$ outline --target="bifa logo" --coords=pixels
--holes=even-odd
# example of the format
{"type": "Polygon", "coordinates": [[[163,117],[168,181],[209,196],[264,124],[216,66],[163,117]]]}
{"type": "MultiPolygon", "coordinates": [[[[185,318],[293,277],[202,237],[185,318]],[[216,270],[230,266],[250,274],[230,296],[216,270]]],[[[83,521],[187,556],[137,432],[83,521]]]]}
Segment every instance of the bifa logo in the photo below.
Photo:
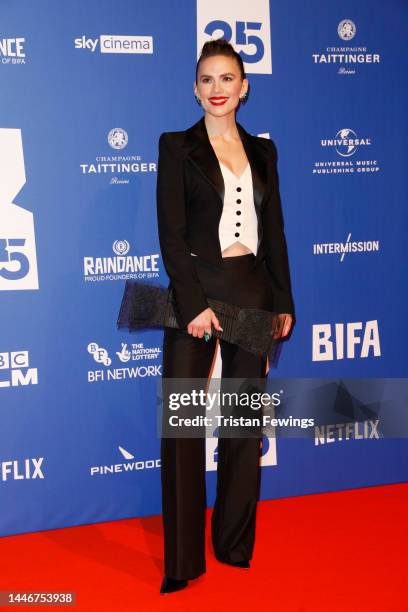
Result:
{"type": "Polygon", "coordinates": [[[0,290],[26,290],[39,288],[38,279],[33,214],[13,203],[13,200],[23,187],[26,181],[21,133],[21,129],[0,129],[0,290]]]}
{"type": "Polygon", "coordinates": [[[90,51],[94,53],[99,45],[100,53],[129,54],[153,54],[153,36],[117,35],[100,35],[99,38],[88,38],[84,35],[74,40],[74,45],[76,49],[82,49],[90,51]]]}
{"type": "Polygon", "coordinates": [[[90,469],[90,475],[95,476],[97,475],[102,476],[110,474],[115,474],[119,473],[132,472],[148,469],[157,469],[161,467],[161,463],[159,458],[153,459],[143,459],[135,460],[135,456],[119,445],[118,449],[125,460],[124,462],[106,465],[92,466],[90,469]]]}
{"type": "Polygon", "coordinates": [[[18,38],[4,38],[0,39],[0,60],[1,64],[25,64],[25,55],[24,48],[25,38],[20,37],[18,38]]]}
{"type": "Polygon", "coordinates": [[[378,320],[364,322],[340,323],[332,324],[330,323],[313,325],[312,336],[312,361],[332,361],[347,358],[352,359],[357,358],[380,357],[381,355],[378,320]]]}
{"type": "Polygon", "coordinates": [[[21,461],[17,460],[3,461],[0,464],[1,478],[3,482],[14,480],[33,480],[39,478],[44,480],[44,474],[41,467],[45,458],[41,457],[39,458],[28,458],[21,461]]]}
{"type": "Polygon", "coordinates": [[[197,0],[197,60],[205,42],[210,39],[225,38],[232,44],[243,60],[246,73],[271,74],[272,70],[270,24],[269,0],[253,0],[249,3],[245,0],[236,0],[232,2],[219,2],[219,0],[197,0]]]}
{"type": "Polygon", "coordinates": [[[0,353],[0,388],[33,385],[38,385],[38,372],[37,368],[29,368],[29,355],[28,351],[17,351],[13,352],[0,353]]]}

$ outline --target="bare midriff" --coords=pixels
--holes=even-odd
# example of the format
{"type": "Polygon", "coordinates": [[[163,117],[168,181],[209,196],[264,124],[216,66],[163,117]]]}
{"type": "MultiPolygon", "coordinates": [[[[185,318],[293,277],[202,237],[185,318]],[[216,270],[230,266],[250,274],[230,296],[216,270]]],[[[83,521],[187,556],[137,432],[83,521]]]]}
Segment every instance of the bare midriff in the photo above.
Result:
{"type": "Polygon", "coordinates": [[[253,252],[247,247],[238,241],[230,245],[225,249],[222,252],[222,257],[228,257],[239,256],[249,254],[253,252]]]}

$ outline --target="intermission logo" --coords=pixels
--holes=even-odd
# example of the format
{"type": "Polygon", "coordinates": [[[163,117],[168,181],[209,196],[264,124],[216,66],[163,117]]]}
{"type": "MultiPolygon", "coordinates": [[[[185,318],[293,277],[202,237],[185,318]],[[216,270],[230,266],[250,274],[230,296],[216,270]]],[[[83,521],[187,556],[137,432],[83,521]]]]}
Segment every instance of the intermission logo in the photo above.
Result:
{"type": "Polygon", "coordinates": [[[347,358],[349,359],[373,357],[380,357],[381,355],[378,321],[375,320],[363,322],[314,324],[312,328],[312,361],[332,361],[347,358]]]}
{"type": "Polygon", "coordinates": [[[159,360],[162,351],[160,347],[147,347],[142,343],[121,343],[120,350],[109,353],[107,349],[95,342],[90,342],[87,347],[87,351],[96,363],[105,367],[103,369],[89,370],[87,374],[87,379],[89,383],[124,380],[128,379],[152,377],[153,376],[161,376],[161,364],[154,363],[159,360]],[[123,364],[130,364],[126,367],[121,365],[123,364]]]}
{"type": "Polygon", "coordinates": [[[159,253],[137,256],[128,254],[131,246],[127,240],[115,240],[112,246],[114,256],[96,257],[86,255],[83,259],[83,273],[85,282],[97,282],[136,279],[145,279],[158,278],[160,270],[158,265],[159,253]]]}
{"type": "Polygon", "coordinates": [[[33,214],[29,211],[15,204],[13,200],[23,187],[26,181],[21,129],[0,129],[0,290],[30,290],[39,288],[33,214]]]}
{"type": "Polygon", "coordinates": [[[352,440],[362,440],[373,439],[377,440],[380,438],[378,430],[379,419],[374,421],[370,420],[325,425],[315,427],[315,432],[314,445],[316,446],[328,444],[336,442],[342,442],[352,440]]]}
{"type": "Polygon", "coordinates": [[[369,154],[372,144],[372,137],[360,137],[352,128],[341,128],[333,138],[322,138],[320,141],[321,150],[329,152],[331,159],[317,160],[313,163],[312,174],[317,175],[344,174],[372,174],[380,171],[380,166],[377,159],[370,158],[369,154]],[[365,159],[357,158],[365,156],[365,159]]]}
{"type": "MultiPolygon", "coordinates": [[[[157,161],[142,161],[142,156],[133,154],[115,154],[111,155],[105,152],[103,154],[97,155],[92,162],[80,163],[81,174],[94,176],[101,175],[109,179],[109,183],[113,185],[129,184],[131,176],[138,174],[155,173],[157,170],[157,161]]],[[[122,128],[118,127],[110,130],[107,136],[107,144],[113,149],[117,151],[123,151],[127,147],[129,140],[128,133],[122,128]]]]}
{"type": "Polygon", "coordinates": [[[26,56],[24,48],[25,42],[25,38],[19,37],[14,38],[0,38],[0,65],[6,65],[8,64],[17,65],[26,64],[26,56]]]}
{"type": "Polygon", "coordinates": [[[380,249],[380,244],[379,240],[352,241],[351,238],[351,233],[349,233],[345,242],[324,243],[313,243],[313,255],[321,255],[334,254],[339,256],[339,261],[343,262],[346,254],[355,253],[367,253],[378,252],[380,249]]]}
{"type": "Polygon", "coordinates": [[[134,455],[119,445],[118,449],[125,461],[106,465],[91,466],[90,471],[90,476],[103,476],[121,473],[134,472],[149,469],[158,469],[162,466],[159,458],[149,459],[135,459],[134,455]]]}
{"type": "Polygon", "coordinates": [[[259,74],[272,74],[270,22],[269,0],[253,0],[249,3],[245,0],[236,0],[232,2],[219,2],[219,0],[197,0],[197,60],[204,42],[211,39],[225,38],[232,44],[243,60],[246,73],[259,74]]]}
{"type": "Polygon", "coordinates": [[[366,64],[379,64],[381,59],[379,53],[369,52],[366,46],[356,45],[349,45],[350,41],[355,39],[357,32],[356,24],[350,19],[344,19],[337,25],[337,34],[339,39],[344,43],[338,46],[329,46],[322,52],[312,52],[312,59],[314,64],[323,65],[335,65],[337,69],[337,74],[345,75],[356,74],[356,65],[360,66],[366,64]]]}
{"type": "Polygon", "coordinates": [[[0,462],[1,482],[20,480],[25,480],[44,479],[44,474],[42,470],[42,465],[44,461],[44,457],[38,458],[27,458],[23,460],[9,460],[0,462]]]}
{"type": "Polygon", "coordinates": [[[29,354],[28,350],[21,350],[23,351],[4,352],[0,354],[0,388],[27,386],[28,385],[38,385],[38,372],[37,368],[30,368],[29,359],[29,354]]]}
{"type": "Polygon", "coordinates": [[[80,49],[94,53],[98,48],[101,54],[153,54],[153,36],[129,35],[100,35],[99,38],[93,38],[83,35],[74,40],[75,49],[80,49]]]}

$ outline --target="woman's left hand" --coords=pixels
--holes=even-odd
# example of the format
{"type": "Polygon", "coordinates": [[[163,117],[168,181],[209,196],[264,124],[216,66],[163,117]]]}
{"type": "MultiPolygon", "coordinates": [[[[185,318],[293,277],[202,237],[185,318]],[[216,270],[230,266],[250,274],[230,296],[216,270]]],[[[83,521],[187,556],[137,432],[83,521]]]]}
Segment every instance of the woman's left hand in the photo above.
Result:
{"type": "Polygon", "coordinates": [[[275,330],[273,337],[274,339],[278,339],[286,337],[289,333],[291,329],[293,321],[292,315],[288,313],[283,313],[281,314],[277,314],[274,320],[274,328],[271,333],[275,330]]]}

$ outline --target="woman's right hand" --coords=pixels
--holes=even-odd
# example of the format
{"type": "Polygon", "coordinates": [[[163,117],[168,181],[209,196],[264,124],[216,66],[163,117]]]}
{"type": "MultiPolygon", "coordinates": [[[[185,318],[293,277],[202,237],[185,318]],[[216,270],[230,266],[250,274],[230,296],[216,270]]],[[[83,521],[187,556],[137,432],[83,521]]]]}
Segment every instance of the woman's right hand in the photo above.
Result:
{"type": "Polygon", "coordinates": [[[208,308],[203,311],[188,324],[187,329],[189,334],[195,337],[203,338],[205,332],[208,332],[211,337],[212,331],[212,326],[218,331],[223,331],[220,325],[217,317],[212,309],[208,307],[208,308]]]}

